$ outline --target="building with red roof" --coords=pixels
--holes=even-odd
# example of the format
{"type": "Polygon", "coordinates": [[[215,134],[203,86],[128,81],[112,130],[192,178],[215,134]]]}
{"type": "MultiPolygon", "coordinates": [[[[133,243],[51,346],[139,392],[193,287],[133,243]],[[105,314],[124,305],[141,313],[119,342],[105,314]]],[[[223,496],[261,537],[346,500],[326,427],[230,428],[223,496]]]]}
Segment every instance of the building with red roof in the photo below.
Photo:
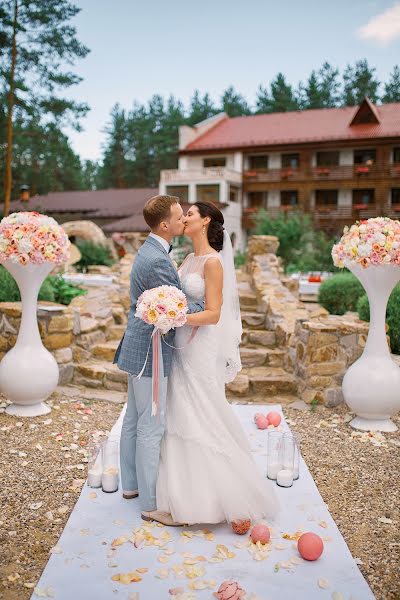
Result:
{"type": "Polygon", "coordinates": [[[178,169],[161,171],[160,193],[169,193],[180,196],[185,202],[207,199],[223,204],[227,229],[234,235],[237,248],[244,248],[248,231],[254,226],[253,216],[262,207],[272,216],[300,209],[310,214],[318,227],[337,233],[343,226],[358,219],[381,215],[400,218],[400,103],[375,105],[366,97],[360,106],[287,112],[229,118],[224,112],[193,127],[180,127],[180,153],[178,169]]]}

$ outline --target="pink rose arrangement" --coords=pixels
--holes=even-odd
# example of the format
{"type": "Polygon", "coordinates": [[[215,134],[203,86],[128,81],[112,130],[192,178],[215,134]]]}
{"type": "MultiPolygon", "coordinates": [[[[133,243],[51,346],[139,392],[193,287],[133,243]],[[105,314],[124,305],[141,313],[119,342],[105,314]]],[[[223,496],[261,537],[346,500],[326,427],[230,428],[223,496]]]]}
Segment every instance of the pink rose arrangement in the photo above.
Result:
{"type": "Polygon", "coordinates": [[[386,217],[378,217],[362,221],[358,221],[350,227],[345,226],[343,235],[340,241],[332,248],[332,256],[335,266],[342,268],[354,264],[358,264],[365,268],[370,266],[391,265],[400,265],[400,221],[391,219],[386,217]]]}
{"type": "Polygon", "coordinates": [[[188,308],[186,297],[184,293],[176,287],[164,285],[146,291],[138,298],[135,316],[139,318],[149,325],[154,325],[163,335],[173,328],[183,326],[186,321],[186,316],[188,308]]]}
{"type": "Polygon", "coordinates": [[[0,223],[0,263],[9,260],[22,265],[33,264],[41,264],[45,262],[51,262],[60,265],[68,260],[70,243],[67,235],[61,226],[52,218],[37,212],[18,212],[2,219],[0,223]]]}

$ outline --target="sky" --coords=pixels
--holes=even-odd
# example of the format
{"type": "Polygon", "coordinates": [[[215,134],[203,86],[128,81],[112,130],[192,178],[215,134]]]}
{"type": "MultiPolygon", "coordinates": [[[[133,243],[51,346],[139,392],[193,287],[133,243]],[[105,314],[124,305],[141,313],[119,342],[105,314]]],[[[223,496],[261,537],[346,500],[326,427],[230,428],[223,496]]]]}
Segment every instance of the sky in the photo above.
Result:
{"type": "Polygon", "coordinates": [[[74,149],[84,159],[101,159],[106,127],[112,106],[116,103],[129,111],[135,100],[145,103],[155,92],[166,97],[172,94],[187,104],[195,89],[209,93],[216,102],[224,89],[232,85],[253,105],[259,84],[266,86],[280,71],[295,88],[300,80],[306,80],[312,69],[318,69],[325,60],[343,71],[347,64],[363,58],[375,67],[378,79],[386,81],[396,62],[400,65],[400,1],[386,0],[277,0],[184,0],[73,0],[82,10],[72,21],[77,28],[78,39],[92,50],[86,58],[77,62],[73,70],[83,78],[82,82],[68,91],[68,97],[89,103],[91,110],[82,122],[84,132],[67,131],[74,149]]]}

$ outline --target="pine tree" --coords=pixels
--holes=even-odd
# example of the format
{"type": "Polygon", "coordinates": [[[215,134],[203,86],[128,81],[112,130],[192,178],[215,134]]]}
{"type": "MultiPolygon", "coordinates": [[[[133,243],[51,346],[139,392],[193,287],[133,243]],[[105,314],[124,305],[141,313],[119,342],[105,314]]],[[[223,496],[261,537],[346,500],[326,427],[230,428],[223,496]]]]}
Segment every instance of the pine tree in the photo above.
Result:
{"type": "Polygon", "coordinates": [[[352,106],[360,104],[366,95],[374,104],[378,99],[378,89],[380,84],[375,76],[376,68],[370,67],[366,59],[356,61],[354,67],[347,65],[343,77],[343,88],[342,103],[347,106],[352,106]]]}
{"type": "Polygon", "coordinates": [[[127,183],[126,170],[127,166],[126,153],[126,119],[124,110],[120,108],[117,103],[112,109],[110,117],[110,121],[105,130],[107,137],[106,145],[102,164],[98,171],[98,186],[101,188],[115,188],[119,189],[127,187],[127,183]]]}
{"type": "Polygon", "coordinates": [[[204,94],[203,98],[200,97],[200,92],[197,90],[195,90],[194,94],[190,101],[189,112],[186,122],[186,124],[192,126],[207,119],[208,118],[218,113],[218,111],[215,106],[208,93],[204,94]]]}
{"type": "Polygon", "coordinates": [[[291,85],[287,83],[283,74],[279,72],[275,79],[271,83],[271,88],[270,92],[260,86],[258,91],[256,103],[257,113],[262,113],[285,112],[299,109],[299,102],[295,96],[291,85]]]}
{"type": "Polygon", "coordinates": [[[8,214],[12,190],[13,134],[13,125],[18,113],[31,116],[39,110],[40,115],[45,114],[47,123],[51,120],[59,125],[67,120],[79,128],[79,117],[85,114],[89,107],[57,96],[57,90],[67,88],[79,82],[81,78],[70,72],[61,72],[60,61],[72,63],[77,59],[85,57],[89,50],[77,40],[75,27],[68,22],[81,10],[68,0],[2,0],[0,15],[0,78],[7,97],[7,126],[4,187],[4,213],[8,214]]]}
{"type": "Polygon", "coordinates": [[[389,81],[384,85],[384,94],[382,97],[382,102],[385,103],[400,102],[400,69],[398,65],[395,65],[392,73],[391,73],[389,81]]]}
{"type": "Polygon", "coordinates": [[[321,68],[318,72],[318,77],[320,93],[321,97],[322,107],[327,108],[331,108],[339,105],[340,101],[340,92],[339,71],[338,69],[331,66],[329,62],[324,62],[321,68]]]}
{"type": "Polygon", "coordinates": [[[230,85],[223,93],[221,99],[221,110],[227,113],[228,117],[233,117],[252,114],[247,102],[243,96],[235,91],[234,87],[230,85]]]}

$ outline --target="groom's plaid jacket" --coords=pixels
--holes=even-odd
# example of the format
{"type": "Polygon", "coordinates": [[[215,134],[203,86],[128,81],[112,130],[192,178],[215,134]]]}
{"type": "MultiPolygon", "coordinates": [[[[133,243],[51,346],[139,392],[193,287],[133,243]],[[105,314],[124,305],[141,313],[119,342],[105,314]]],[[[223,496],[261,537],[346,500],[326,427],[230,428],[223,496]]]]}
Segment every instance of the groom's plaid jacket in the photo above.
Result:
{"type": "MultiPolygon", "coordinates": [[[[116,352],[113,362],[118,364],[119,369],[136,375],[140,372],[144,364],[152,333],[153,327],[135,316],[137,300],[144,291],[163,285],[171,285],[181,289],[181,283],[177,272],[168,254],[161,244],[154,238],[148,237],[138,251],[132,270],[130,278],[130,287],[131,303],[126,330],[116,352]]],[[[170,371],[172,356],[172,349],[166,343],[162,343],[164,376],[168,376],[170,371]]],[[[150,348],[147,364],[143,376],[152,377],[152,353],[150,348]]],[[[191,303],[188,311],[192,313],[204,310],[204,303],[191,303]]],[[[175,331],[171,330],[165,337],[167,343],[173,345],[175,335],[175,331]]]]}

